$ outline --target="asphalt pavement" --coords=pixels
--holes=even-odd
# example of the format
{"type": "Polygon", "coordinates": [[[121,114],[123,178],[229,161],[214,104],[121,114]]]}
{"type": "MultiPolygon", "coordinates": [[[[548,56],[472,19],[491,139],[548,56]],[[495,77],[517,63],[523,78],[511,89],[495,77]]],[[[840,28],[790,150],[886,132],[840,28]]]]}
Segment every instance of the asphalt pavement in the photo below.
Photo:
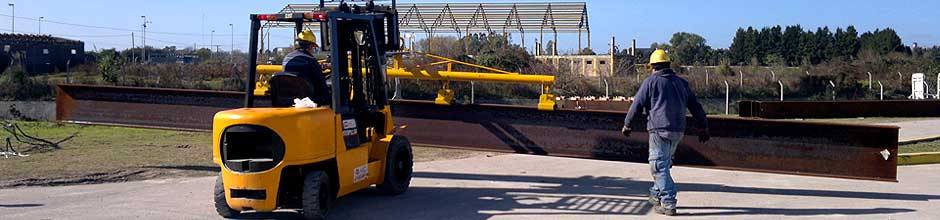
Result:
{"type": "MultiPolygon", "coordinates": [[[[651,180],[647,164],[613,162],[523,155],[501,155],[489,157],[485,156],[464,159],[417,163],[412,188],[403,195],[390,197],[377,195],[374,190],[365,190],[340,199],[331,216],[335,219],[647,219],[936,219],[940,214],[940,165],[905,166],[898,168],[900,182],[879,182],[676,167],[673,171],[679,190],[679,217],[665,217],[655,214],[645,199],[651,180]]],[[[0,219],[219,219],[213,209],[211,197],[214,177],[166,179],[107,184],[7,189],[0,190],[0,219]]],[[[290,212],[276,215],[253,215],[252,218],[297,217],[290,212]]]]}
{"type": "Polygon", "coordinates": [[[879,123],[882,125],[892,125],[900,127],[899,136],[899,142],[906,142],[918,140],[933,139],[940,139],[940,118],[935,120],[921,120],[900,122],[890,123],[879,123]]]}

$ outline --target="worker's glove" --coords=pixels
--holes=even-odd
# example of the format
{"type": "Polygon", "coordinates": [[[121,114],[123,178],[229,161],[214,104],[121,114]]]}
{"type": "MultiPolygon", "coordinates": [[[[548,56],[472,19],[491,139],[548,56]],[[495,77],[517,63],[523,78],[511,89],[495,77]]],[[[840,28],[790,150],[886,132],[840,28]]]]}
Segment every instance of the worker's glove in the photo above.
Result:
{"type": "Polygon", "coordinates": [[[699,140],[701,143],[705,143],[710,140],[710,133],[708,129],[701,129],[698,134],[699,140]]]}
{"type": "Polygon", "coordinates": [[[622,134],[626,137],[630,137],[630,135],[632,131],[632,129],[627,126],[623,126],[621,130],[622,134]]]}

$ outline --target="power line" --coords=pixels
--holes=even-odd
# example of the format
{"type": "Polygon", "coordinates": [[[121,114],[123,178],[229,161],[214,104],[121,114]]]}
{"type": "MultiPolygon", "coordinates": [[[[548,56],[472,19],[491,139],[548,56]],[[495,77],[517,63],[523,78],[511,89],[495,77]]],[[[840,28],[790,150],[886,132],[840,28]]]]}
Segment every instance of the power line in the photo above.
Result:
{"type": "Polygon", "coordinates": [[[45,34],[48,35],[57,36],[61,36],[77,38],[106,38],[127,37],[131,35],[129,34],[124,34],[104,35],[80,35],[62,34],[45,34]]]}
{"type": "MultiPolygon", "coordinates": [[[[63,25],[79,27],[101,29],[116,31],[142,33],[142,30],[138,30],[125,28],[113,27],[102,26],[81,24],[51,20],[45,18],[41,21],[47,23],[63,25]]],[[[190,36],[194,37],[203,35],[196,33],[173,32],[153,31],[148,31],[148,33],[155,34],[167,35],[186,36],[190,36]]],[[[15,18],[28,20],[33,21],[39,21],[39,19],[29,17],[13,16],[6,14],[0,13],[0,16],[11,17],[15,18]]],[[[236,34],[236,36],[247,36],[244,34],[236,34]]]]}

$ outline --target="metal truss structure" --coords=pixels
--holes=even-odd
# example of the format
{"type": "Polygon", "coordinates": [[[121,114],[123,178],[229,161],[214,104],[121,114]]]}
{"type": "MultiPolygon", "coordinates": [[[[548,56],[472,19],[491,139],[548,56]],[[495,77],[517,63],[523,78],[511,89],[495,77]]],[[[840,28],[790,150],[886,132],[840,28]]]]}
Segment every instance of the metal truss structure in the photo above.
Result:
{"type": "MultiPolygon", "coordinates": [[[[520,34],[524,46],[526,33],[538,33],[539,45],[543,45],[545,32],[553,35],[553,42],[558,42],[558,33],[578,33],[578,49],[582,48],[581,41],[582,34],[587,33],[587,47],[591,47],[591,36],[586,2],[552,2],[550,3],[424,3],[398,4],[400,31],[408,33],[425,33],[430,40],[435,34],[456,34],[460,37],[471,34],[484,33],[520,34]]],[[[320,6],[316,4],[288,4],[279,13],[299,13],[319,10],[320,6]]],[[[294,23],[270,22],[263,27],[273,28],[293,27],[294,23]]],[[[319,23],[311,23],[308,28],[318,28],[319,23]]],[[[557,54],[557,48],[549,48],[552,55],[557,54]]]]}

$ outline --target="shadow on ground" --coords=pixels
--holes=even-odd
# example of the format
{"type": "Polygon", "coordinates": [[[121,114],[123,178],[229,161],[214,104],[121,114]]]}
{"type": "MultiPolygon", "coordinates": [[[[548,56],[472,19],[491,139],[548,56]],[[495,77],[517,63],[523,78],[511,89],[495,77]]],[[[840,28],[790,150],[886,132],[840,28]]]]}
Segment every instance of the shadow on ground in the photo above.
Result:
{"type": "MultiPolygon", "coordinates": [[[[405,194],[397,196],[382,196],[373,189],[364,190],[341,198],[330,217],[335,219],[487,219],[497,216],[532,216],[578,215],[588,218],[593,215],[647,215],[653,208],[645,201],[651,182],[611,177],[584,176],[577,178],[567,178],[536,176],[497,175],[427,172],[415,172],[414,178],[470,181],[487,187],[440,188],[436,187],[412,187],[405,194]],[[523,184],[531,188],[524,189],[516,187],[497,187],[508,183],[523,184]]],[[[697,183],[678,183],[678,188],[684,192],[710,192],[812,197],[913,201],[939,200],[940,195],[798,189],[747,187],[697,183]]],[[[780,215],[786,216],[891,214],[917,211],[912,209],[894,208],[847,209],[831,208],[781,208],[684,206],[680,204],[680,214],[686,216],[780,215]],[[683,214],[681,210],[693,211],[683,214]]],[[[272,214],[246,214],[242,219],[300,219],[299,214],[292,212],[280,212],[272,214]]],[[[146,168],[216,172],[220,168],[212,166],[162,166],[146,168]]]]}
{"type": "MultiPolygon", "coordinates": [[[[426,172],[417,172],[415,178],[503,182],[524,183],[532,188],[525,189],[513,188],[485,188],[469,187],[453,188],[413,187],[403,195],[391,197],[380,196],[373,190],[365,190],[340,199],[331,216],[334,219],[350,219],[363,218],[362,213],[381,213],[382,219],[486,219],[496,216],[536,215],[550,217],[556,215],[579,215],[588,218],[593,215],[646,215],[652,210],[646,199],[650,182],[620,178],[585,176],[578,178],[566,178],[531,176],[489,175],[426,172]]],[[[729,186],[715,184],[681,183],[677,186],[683,191],[715,192],[745,194],[755,194],[886,200],[923,201],[940,199],[940,195],[818,190],[766,188],[729,186]]],[[[844,209],[822,207],[817,209],[791,208],[724,207],[688,207],[680,205],[680,209],[695,211],[685,215],[694,216],[771,215],[793,216],[886,214],[912,212],[917,210],[898,208],[844,209]]],[[[488,186],[499,186],[495,184],[482,183],[488,186]]]]}
{"type": "Polygon", "coordinates": [[[44,206],[44,204],[0,204],[0,208],[22,208],[39,207],[44,206]]]}
{"type": "Polygon", "coordinates": [[[200,171],[213,172],[218,173],[216,172],[221,172],[221,168],[217,166],[212,166],[190,165],[184,165],[182,166],[145,166],[142,168],[157,169],[175,170],[190,171],[200,171]]]}

